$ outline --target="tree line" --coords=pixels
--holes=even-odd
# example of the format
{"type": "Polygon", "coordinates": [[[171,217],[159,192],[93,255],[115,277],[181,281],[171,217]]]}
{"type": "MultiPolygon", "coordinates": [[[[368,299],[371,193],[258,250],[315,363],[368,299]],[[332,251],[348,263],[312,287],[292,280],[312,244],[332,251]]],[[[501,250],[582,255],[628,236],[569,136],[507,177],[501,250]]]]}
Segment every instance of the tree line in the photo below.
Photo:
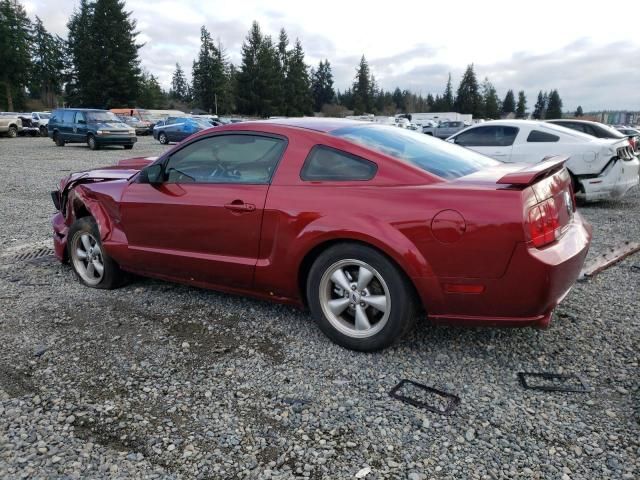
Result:
{"type": "MultiPolygon", "coordinates": [[[[467,67],[455,90],[450,74],[442,93],[422,95],[403,89],[385,90],[378,84],[364,55],[356,67],[352,84],[343,91],[335,90],[331,63],[325,58],[313,67],[307,66],[302,44],[298,38],[292,43],[283,27],[276,40],[263,32],[257,22],[253,23],[242,45],[240,65],[231,63],[224,47],[203,25],[200,31],[200,49],[191,66],[191,79],[189,83],[183,66],[177,62],[169,91],[163,91],[156,76],[142,68],[138,53],[143,44],[137,43],[136,22],[126,10],[124,0],[82,0],[69,19],[67,39],[48,32],[38,17],[31,21],[18,0],[0,0],[0,83],[4,87],[0,94],[0,108],[11,110],[24,108],[29,98],[38,100],[46,107],[53,107],[63,102],[68,105],[104,108],[125,107],[200,109],[207,112],[226,114],[235,113],[260,117],[308,115],[318,111],[335,117],[349,113],[391,115],[401,112],[453,111],[472,114],[476,118],[526,117],[527,99],[523,90],[516,95],[510,89],[502,99],[488,78],[479,83],[472,63],[467,67]]],[[[540,92],[532,114],[534,118],[561,118],[562,101],[557,90],[540,92]]]]}

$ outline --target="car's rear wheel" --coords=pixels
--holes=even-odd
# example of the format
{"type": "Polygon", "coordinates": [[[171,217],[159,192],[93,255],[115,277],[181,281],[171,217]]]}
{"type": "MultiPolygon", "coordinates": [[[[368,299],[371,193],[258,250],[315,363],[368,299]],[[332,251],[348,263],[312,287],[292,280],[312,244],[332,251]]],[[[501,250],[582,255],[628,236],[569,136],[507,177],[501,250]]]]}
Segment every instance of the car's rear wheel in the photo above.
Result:
{"type": "Polygon", "coordinates": [[[311,268],[307,280],[307,292],[309,306],[322,331],[336,343],[344,347],[361,351],[376,351],[391,345],[409,331],[415,322],[417,305],[412,286],[402,271],[386,256],[374,249],[357,244],[340,244],[329,248],[318,257],[311,268]]]}
{"type": "Polygon", "coordinates": [[[81,283],[92,288],[109,289],[116,288],[122,283],[124,276],[116,262],[107,255],[103,248],[97,224],[92,217],[82,217],[73,224],[69,231],[67,245],[68,255],[75,273],[81,283]]]}
{"type": "Polygon", "coordinates": [[[40,136],[45,137],[47,137],[48,133],[47,131],[47,127],[46,126],[42,126],[39,128],[40,136]]]}
{"type": "Polygon", "coordinates": [[[8,130],[8,136],[11,138],[16,138],[18,133],[18,131],[16,127],[14,126],[10,126],[8,130]]]}
{"type": "Polygon", "coordinates": [[[87,139],[87,143],[91,151],[92,150],[96,150],[100,147],[99,146],[94,136],[92,135],[88,135],[87,139]]]}
{"type": "Polygon", "coordinates": [[[164,145],[168,144],[169,143],[167,135],[163,132],[161,132],[158,137],[159,142],[164,145]]]}
{"type": "Polygon", "coordinates": [[[53,139],[56,145],[60,147],[63,147],[65,144],[65,142],[59,134],[60,133],[56,132],[53,135],[53,139]]]}
{"type": "Polygon", "coordinates": [[[124,149],[127,150],[131,150],[133,147],[133,145],[124,145],[124,149]]]}

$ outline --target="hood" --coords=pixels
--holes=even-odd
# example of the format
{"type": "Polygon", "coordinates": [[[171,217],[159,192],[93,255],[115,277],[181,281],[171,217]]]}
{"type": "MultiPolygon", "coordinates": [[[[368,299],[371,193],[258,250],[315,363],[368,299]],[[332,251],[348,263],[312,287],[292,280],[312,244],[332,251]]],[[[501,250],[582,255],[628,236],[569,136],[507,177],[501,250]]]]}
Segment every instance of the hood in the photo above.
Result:
{"type": "Polygon", "coordinates": [[[61,191],[67,190],[80,183],[84,183],[119,180],[128,180],[146,166],[154,162],[158,157],[138,157],[134,158],[122,160],[115,165],[87,171],[73,173],[61,181],[60,186],[61,191]]]}
{"type": "Polygon", "coordinates": [[[117,122],[113,121],[115,122],[96,122],[97,129],[118,130],[130,130],[131,127],[126,124],[122,122],[117,122]]]}

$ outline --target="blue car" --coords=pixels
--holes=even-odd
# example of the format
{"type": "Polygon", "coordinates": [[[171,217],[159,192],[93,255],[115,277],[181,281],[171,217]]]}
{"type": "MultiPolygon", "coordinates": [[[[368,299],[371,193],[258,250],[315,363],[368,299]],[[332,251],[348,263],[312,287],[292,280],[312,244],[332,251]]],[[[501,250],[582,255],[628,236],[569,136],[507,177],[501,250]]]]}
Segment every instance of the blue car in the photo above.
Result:
{"type": "Polygon", "coordinates": [[[196,133],[208,128],[212,128],[212,124],[202,119],[187,117],[169,117],[164,120],[159,121],[153,128],[153,137],[158,140],[161,144],[168,144],[171,142],[179,142],[196,133]]]}

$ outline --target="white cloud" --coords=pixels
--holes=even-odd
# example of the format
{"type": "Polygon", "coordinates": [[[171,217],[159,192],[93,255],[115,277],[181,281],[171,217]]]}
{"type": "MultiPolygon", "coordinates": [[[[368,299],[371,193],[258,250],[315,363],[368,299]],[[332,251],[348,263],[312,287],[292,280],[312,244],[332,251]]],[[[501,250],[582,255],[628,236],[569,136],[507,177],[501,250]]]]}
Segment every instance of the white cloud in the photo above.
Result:
{"type": "MultiPolygon", "coordinates": [[[[344,88],[351,83],[359,57],[365,54],[379,83],[387,90],[396,86],[424,93],[441,93],[449,70],[454,78],[454,87],[467,63],[475,63],[480,80],[488,75],[503,96],[507,88],[526,89],[531,104],[538,89],[559,88],[566,108],[574,109],[580,103],[586,110],[605,108],[640,108],[640,65],[637,60],[640,49],[640,37],[632,35],[633,29],[621,27],[627,21],[619,8],[595,8],[578,1],[539,0],[526,8],[518,2],[496,0],[444,2],[406,1],[401,3],[377,2],[351,2],[328,0],[315,4],[282,0],[209,1],[129,0],[126,8],[132,11],[145,45],[140,52],[143,66],[158,76],[162,84],[167,86],[176,62],[180,62],[188,73],[198,49],[200,25],[205,24],[215,38],[219,37],[234,64],[240,61],[240,47],[253,20],[257,20],[266,33],[277,36],[280,27],[284,27],[292,40],[300,37],[310,65],[326,57],[332,63],[337,88],[344,88]]],[[[49,30],[66,36],[66,23],[77,2],[70,0],[30,0],[24,4],[31,15],[40,15],[49,30]]]]}

